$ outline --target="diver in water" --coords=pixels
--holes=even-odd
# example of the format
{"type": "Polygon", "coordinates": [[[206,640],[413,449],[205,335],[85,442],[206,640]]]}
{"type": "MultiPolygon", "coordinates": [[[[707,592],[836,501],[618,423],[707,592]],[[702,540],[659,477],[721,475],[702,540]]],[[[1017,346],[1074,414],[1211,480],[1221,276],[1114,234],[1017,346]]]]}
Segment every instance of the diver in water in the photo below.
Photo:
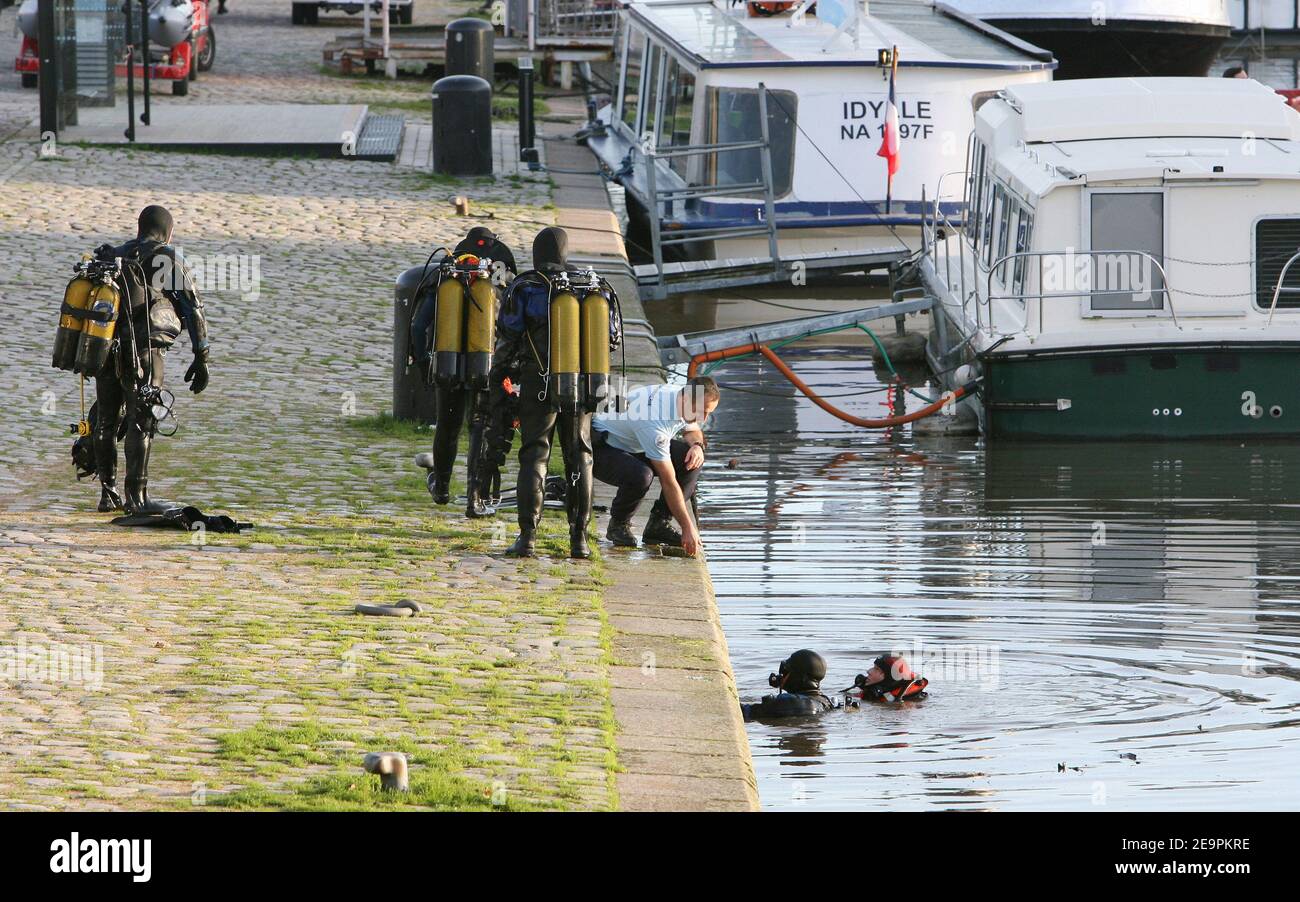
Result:
{"type": "Polygon", "coordinates": [[[928,680],[914,672],[902,656],[886,654],[876,658],[867,674],[857,674],[853,686],[843,691],[850,696],[855,695],[862,700],[896,702],[906,699],[918,699],[927,697],[928,680]]]}
{"type": "Polygon", "coordinates": [[[741,704],[742,713],[745,721],[776,719],[817,715],[833,709],[836,704],[820,690],[820,684],[826,675],[826,662],[817,652],[802,648],[780,663],[778,673],[769,675],[769,685],[779,691],[777,695],[764,696],[759,703],[741,704]]]}
{"type": "MultiPolygon", "coordinates": [[[[553,336],[563,347],[578,347],[577,319],[552,321],[552,304],[564,301],[575,311],[595,294],[607,291],[607,283],[581,289],[572,286],[567,258],[568,237],[563,229],[549,226],[537,233],[532,246],[533,269],[517,277],[510,286],[498,320],[492,386],[501,384],[511,367],[518,366],[520,390],[517,412],[521,436],[520,465],[517,489],[519,535],[506,554],[525,558],[534,555],[536,533],[543,509],[545,484],[554,433],[558,430],[566,478],[565,500],[570,530],[570,557],[580,559],[590,557],[587,531],[592,505],[593,476],[591,425],[593,411],[601,400],[579,385],[583,376],[574,373],[558,376],[553,370],[562,362],[550,359],[553,336]],[[585,291],[582,303],[574,299],[576,291],[585,291]]],[[[582,336],[613,349],[621,342],[621,322],[615,302],[607,308],[608,335],[602,323],[599,336],[582,336]]],[[[489,423],[494,435],[505,416],[492,416],[489,423]]],[[[499,402],[505,399],[504,391],[495,395],[499,402]]]]}
{"type": "Polygon", "coordinates": [[[99,509],[102,513],[122,508],[129,514],[159,514],[168,506],[149,500],[147,474],[151,448],[160,417],[169,414],[172,397],[163,387],[165,356],[184,327],[189,335],[194,358],[183,379],[197,395],[209,385],[209,344],[203,306],[189,273],[170,244],[174,226],[172,215],[163,206],[149,205],[139,214],[137,237],[117,247],[104,244],[94,250],[98,260],[122,259],[123,308],[108,361],[95,378],[97,415],[93,433],[96,472],[102,487],[99,509]],[[117,434],[125,410],[125,495],[116,494],[117,434]]]}
{"type": "MultiPolygon", "coordinates": [[[[456,382],[435,379],[432,372],[434,357],[433,339],[438,293],[436,282],[419,303],[411,324],[411,353],[426,379],[435,383],[436,426],[432,449],[433,464],[427,484],[434,503],[440,505],[449,504],[451,477],[457,455],[462,427],[467,418],[470,425],[467,486],[467,515],[473,517],[485,514],[482,503],[491,492],[484,492],[478,464],[485,458],[504,460],[514,433],[507,438],[505,451],[496,448],[484,449],[484,435],[489,413],[489,396],[501,390],[498,384],[482,388],[469,385],[463,366],[456,382]]],[[[516,262],[511,250],[487,227],[474,227],[450,254],[453,261],[468,257],[492,261],[492,285],[506,285],[515,276],[516,262]]]]}

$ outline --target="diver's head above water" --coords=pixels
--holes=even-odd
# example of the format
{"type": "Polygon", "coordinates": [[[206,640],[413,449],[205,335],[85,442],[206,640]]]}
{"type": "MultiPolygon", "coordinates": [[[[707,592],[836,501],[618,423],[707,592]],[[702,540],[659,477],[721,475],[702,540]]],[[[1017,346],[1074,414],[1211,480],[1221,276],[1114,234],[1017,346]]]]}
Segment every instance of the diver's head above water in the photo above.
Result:
{"type": "Polygon", "coordinates": [[[808,693],[819,692],[821,680],[825,678],[827,669],[825,660],[817,652],[807,649],[802,649],[793,653],[779,665],[778,673],[769,675],[769,685],[782,691],[796,693],[808,693]]]}
{"type": "Polygon", "coordinates": [[[534,239],[532,247],[533,268],[542,272],[562,272],[567,266],[567,249],[568,245],[567,234],[561,227],[548,227],[541,230],[534,239]]]}

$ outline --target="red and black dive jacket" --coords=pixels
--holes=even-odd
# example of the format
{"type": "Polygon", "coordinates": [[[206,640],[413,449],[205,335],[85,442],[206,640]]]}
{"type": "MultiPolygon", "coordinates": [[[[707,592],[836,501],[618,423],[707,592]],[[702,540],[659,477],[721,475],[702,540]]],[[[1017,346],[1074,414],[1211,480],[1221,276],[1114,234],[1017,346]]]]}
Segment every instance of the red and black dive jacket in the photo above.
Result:
{"type": "Polygon", "coordinates": [[[907,678],[897,680],[890,678],[878,683],[867,685],[867,675],[858,674],[852,687],[845,690],[846,695],[870,701],[898,702],[908,699],[916,699],[924,696],[928,683],[927,679],[918,675],[913,675],[907,678]]]}

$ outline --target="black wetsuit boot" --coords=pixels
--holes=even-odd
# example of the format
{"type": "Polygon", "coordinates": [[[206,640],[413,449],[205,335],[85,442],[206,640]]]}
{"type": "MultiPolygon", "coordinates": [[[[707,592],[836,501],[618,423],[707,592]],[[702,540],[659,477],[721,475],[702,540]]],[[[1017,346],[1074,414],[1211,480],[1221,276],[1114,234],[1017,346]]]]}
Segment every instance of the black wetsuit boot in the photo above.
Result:
{"type": "Polygon", "coordinates": [[[479,518],[488,514],[485,504],[486,499],[490,497],[491,487],[483,484],[485,469],[483,463],[486,452],[486,431],[488,419],[488,391],[473,391],[469,393],[469,438],[467,452],[467,483],[466,516],[470,518],[479,518]]]}
{"type": "Polygon", "coordinates": [[[167,505],[151,501],[148,494],[147,470],[152,441],[152,435],[139,429],[135,423],[129,427],[125,445],[126,471],[125,484],[124,509],[129,514],[158,514],[168,509],[167,505]]]}
{"type": "Polygon", "coordinates": [[[117,458],[116,437],[116,422],[105,425],[99,425],[94,436],[94,446],[96,462],[96,472],[101,484],[101,497],[97,508],[99,512],[106,513],[121,510],[123,506],[122,500],[116,489],[115,475],[117,458]]]}
{"type": "Polygon", "coordinates": [[[435,390],[437,419],[432,449],[434,464],[427,483],[431,495],[435,504],[444,505],[450,502],[450,486],[459,444],[459,438],[465,412],[465,392],[458,388],[439,385],[435,390]]]}
{"type": "Polygon", "coordinates": [[[543,509],[545,481],[551,449],[551,441],[556,422],[556,414],[548,401],[537,399],[543,382],[537,373],[529,373],[523,384],[519,411],[521,440],[517,489],[519,537],[506,553],[514,556],[527,557],[534,553],[536,531],[543,509]]]}
{"type": "Polygon", "coordinates": [[[590,557],[587,530],[591,512],[593,484],[592,479],[592,453],[590,433],[591,415],[586,412],[575,415],[560,415],[564,430],[563,443],[567,483],[566,502],[570,532],[570,558],[585,559],[590,557]]]}

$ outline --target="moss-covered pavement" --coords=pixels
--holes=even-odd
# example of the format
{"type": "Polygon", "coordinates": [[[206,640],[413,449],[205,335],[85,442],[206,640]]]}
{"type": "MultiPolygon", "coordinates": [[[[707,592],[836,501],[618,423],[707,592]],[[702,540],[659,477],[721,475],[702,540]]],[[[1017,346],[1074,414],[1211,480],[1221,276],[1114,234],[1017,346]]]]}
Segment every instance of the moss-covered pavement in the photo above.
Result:
{"type": "MultiPolygon", "coordinates": [[[[514,530],[507,518],[469,522],[455,509],[435,512],[411,456],[428,447],[429,435],[383,418],[390,407],[393,278],[480,221],[488,221],[518,250],[554,218],[546,176],[511,172],[459,185],[396,166],[341,160],[273,159],[64,147],[56,159],[38,159],[34,98],[11,72],[0,81],[5,163],[0,175],[0,283],[6,314],[0,386],[8,410],[0,436],[0,808],[384,807],[605,809],[617,805],[610,680],[611,634],[600,600],[605,577],[600,561],[571,566],[549,520],[542,559],[519,563],[501,555],[514,530]],[[49,344],[64,283],[79,252],[131,236],[138,209],[155,201],[171,208],[187,259],[233,254],[258,265],[256,290],[212,289],[205,296],[212,338],[212,385],[195,398],[180,380],[190,358],[185,338],[166,362],[181,430],[157,441],[151,473],[153,494],[256,523],[255,531],[237,536],[115,528],[93,510],[98,490],[72,476],[67,425],[79,418],[77,379],[49,367],[49,344]],[[410,754],[412,792],[383,798],[360,761],[371,750],[410,754]],[[417,600],[424,613],[404,619],[357,616],[355,602],[417,600]],[[477,220],[453,216],[450,196],[469,194],[477,220]]],[[[428,78],[346,80],[321,71],[319,51],[331,29],[292,28],[286,3],[246,0],[220,19],[221,57],[186,99],[159,98],[156,117],[172,102],[361,101],[394,111],[427,104],[428,78]]],[[[0,56],[12,57],[17,41],[5,31],[0,56]]]]}

